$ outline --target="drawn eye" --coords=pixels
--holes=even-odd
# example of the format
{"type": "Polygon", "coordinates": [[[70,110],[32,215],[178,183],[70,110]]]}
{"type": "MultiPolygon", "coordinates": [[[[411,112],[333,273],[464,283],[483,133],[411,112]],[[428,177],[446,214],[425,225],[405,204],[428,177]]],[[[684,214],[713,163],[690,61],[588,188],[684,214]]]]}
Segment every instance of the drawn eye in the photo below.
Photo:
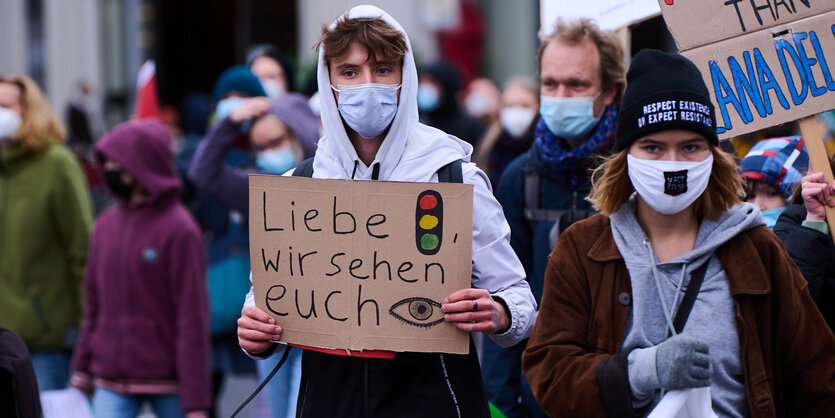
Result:
{"type": "Polygon", "coordinates": [[[441,310],[441,304],[433,300],[421,297],[412,297],[396,302],[390,309],[389,313],[397,319],[403,322],[416,327],[429,328],[443,322],[443,313],[441,310]],[[433,320],[433,316],[439,318],[433,320]]]}

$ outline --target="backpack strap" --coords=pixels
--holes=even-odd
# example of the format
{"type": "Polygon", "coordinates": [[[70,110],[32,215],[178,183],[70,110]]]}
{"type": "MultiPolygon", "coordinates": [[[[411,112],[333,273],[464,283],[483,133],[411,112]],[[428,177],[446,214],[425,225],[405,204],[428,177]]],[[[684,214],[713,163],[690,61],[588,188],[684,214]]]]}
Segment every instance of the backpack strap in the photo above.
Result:
{"type": "Polygon", "coordinates": [[[313,169],[314,157],[309,157],[311,158],[306,159],[296,166],[291,176],[308,177],[312,177],[313,169]]]}
{"type": "Polygon", "coordinates": [[[437,171],[438,177],[438,181],[441,183],[463,183],[463,176],[462,161],[458,159],[442,167],[437,171]]]}
{"type": "Polygon", "coordinates": [[[554,222],[559,220],[562,215],[568,210],[562,210],[542,209],[540,203],[540,193],[541,175],[534,169],[529,167],[525,167],[524,172],[525,177],[524,182],[524,200],[523,215],[525,219],[529,221],[532,230],[537,222],[548,221],[554,222]]]}
{"type": "MultiPolygon", "coordinates": [[[[705,277],[706,271],[711,257],[708,257],[708,259],[692,273],[687,289],[674,318],[673,325],[677,333],[681,333],[687,321],[705,277]]],[[[671,332],[668,328],[668,336],[672,335],[671,332]]]]}

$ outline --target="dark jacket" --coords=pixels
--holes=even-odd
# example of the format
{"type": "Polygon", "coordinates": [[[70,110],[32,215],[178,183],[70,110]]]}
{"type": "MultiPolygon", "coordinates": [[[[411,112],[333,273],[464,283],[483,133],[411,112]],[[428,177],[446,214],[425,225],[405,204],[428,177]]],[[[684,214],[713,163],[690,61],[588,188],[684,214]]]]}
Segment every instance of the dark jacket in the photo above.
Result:
{"type": "MultiPolygon", "coordinates": [[[[571,226],[560,237],[547,268],[545,288],[539,315],[523,359],[523,366],[534,393],[545,410],[553,416],[639,416],[640,411],[632,411],[632,399],[627,373],[627,352],[620,350],[632,299],[629,273],[615,243],[608,216],[596,215],[571,226]]],[[[790,261],[782,244],[766,227],[762,226],[738,234],[716,251],[728,277],[736,309],[737,326],[744,365],[746,393],[751,417],[800,416],[835,416],[835,338],[816,309],[800,272],[790,261]]]]}
{"type": "Polygon", "coordinates": [[[773,231],[784,243],[792,260],[796,263],[809,285],[809,292],[831,329],[835,329],[835,263],[835,248],[832,237],[813,229],[802,226],[807,214],[805,206],[801,205],[792,205],[785,210],[775,225],[773,231]]]}
{"type": "Polygon", "coordinates": [[[38,386],[29,351],[21,338],[11,331],[0,327],[0,416],[23,418],[40,418],[42,414],[38,386]]]}
{"type": "Polygon", "coordinates": [[[474,345],[471,340],[469,355],[399,352],[394,359],[378,359],[341,356],[305,350],[302,359],[302,377],[297,407],[297,417],[304,418],[335,417],[356,418],[393,417],[404,418],[491,417],[481,380],[471,378],[479,375],[479,365],[474,345]]]}
{"type": "Polygon", "coordinates": [[[209,311],[206,284],[206,252],[199,227],[179,200],[180,182],[173,163],[173,155],[167,128],[159,122],[128,122],[117,127],[97,144],[97,151],[120,165],[149,192],[146,200],[136,205],[123,200],[102,214],[95,224],[84,282],[85,294],[82,328],[73,363],[80,379],[74,379],[74,385],[90,387],[88,378],[94,378],[96,385],[124,393],[180,393],[184,410],[208,410],[211,405],[211,383],[209,367],[209,311]]]}
{"type": "MultiPolygon", "coordinates": [[[[528,151],[513,160],[503,174],[495,196],[501,204],[511,229],[511,245],[525,268],[527,279],[538,304],[542,296],[543,280],[551,246],[550,232],[556,222],[550,221],[531,222],[524,217],[525,203],[526,171],[535,171],[539,176],[540,209],[565,210],[574,207],[584,212],[591,210],[591,205],[585,199],[591,188],[585,167],[569,173],[555,171],[543,159],[539,147],[534,144],[528,151]]],[[[533,398],[521,373],[521,355],[525,347],[526,341],[508,349],[503,349],[486,340],[482,352],[482,369],[489,400],[510,417],[545,416],[533,398]],[[516,400],[521,396],[522,404],[516,400]]]]}

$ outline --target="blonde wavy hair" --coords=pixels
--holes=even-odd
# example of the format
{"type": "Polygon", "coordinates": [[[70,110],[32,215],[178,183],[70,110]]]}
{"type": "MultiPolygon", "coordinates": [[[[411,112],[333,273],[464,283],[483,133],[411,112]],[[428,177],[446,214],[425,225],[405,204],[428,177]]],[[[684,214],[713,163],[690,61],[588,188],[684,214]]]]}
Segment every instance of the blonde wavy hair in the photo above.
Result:
{"type": "Polygon", "coordinates": [[[44,150],[50,142],[62,143],[66,141],[66,129],[49,105],[42,91],[32,79],[22,74],[0,76],[0,83],[5,83],[17,86],[21,90],[20,103],[22,112],[22,123],[16,136],[25,150],[31,153],[38,153],[44,150]]]}
{"type": "MultiPolygon", "coordinates": [[[[694,203],[695,216],[700,219],[718,220],[728,209],[742,202],[743,184],[742,180],[738,173],[737,164],[732,156],[709,143],[709,147],[714,159],[713,166],[706,190],[694,203]]],[[[586,200],[591,202],[595,209],[606,215],[612,215],[626,202],[635,190],[628,175],[627,160],[628,148],[606,158],[592,173],[592,189],[586,200]]]]}

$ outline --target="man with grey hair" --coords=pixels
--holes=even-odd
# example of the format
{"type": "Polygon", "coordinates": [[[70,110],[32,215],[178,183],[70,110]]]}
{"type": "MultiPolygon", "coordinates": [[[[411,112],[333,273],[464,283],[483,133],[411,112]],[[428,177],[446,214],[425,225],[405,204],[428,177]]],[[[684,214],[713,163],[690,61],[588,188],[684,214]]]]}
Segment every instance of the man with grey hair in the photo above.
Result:
{"type": "MultiPolygon", "coordinates": [[[[540,300],[548,257],[555,244],[557,235],[572,223],[594,213],[585,198],[590,189],[589,169],[593,162],[592,156],[609,153],[613,145],[619,103],[625,84],[624,52],[619,39],[613,33],[602,31],[590,19],[557,20],[552,34],[543,37],[538,54],[540,82],[540,117],[535,129],[534,141],[530,149],[509,164],[495,192],[511,227],[511,244],[525,269],[528,281],[536,299],[540,300]]],[[[509,417],[546,417],[532,395],[521,369],[521,357],[526,341],[505,350],[486,340],[482,352],[482,370],[489,400],[509,417]]]]}

